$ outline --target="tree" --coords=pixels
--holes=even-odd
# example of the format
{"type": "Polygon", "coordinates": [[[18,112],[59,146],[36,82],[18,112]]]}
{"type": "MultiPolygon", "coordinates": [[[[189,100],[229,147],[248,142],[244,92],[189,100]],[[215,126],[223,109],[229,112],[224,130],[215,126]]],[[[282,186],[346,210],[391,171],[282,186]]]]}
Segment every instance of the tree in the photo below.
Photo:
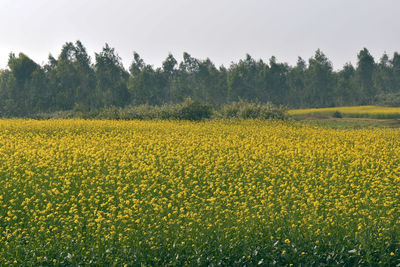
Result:
{"type": "Polygon", "coordinates": [[[163,96],[165,100],[165,102],[172,102],[172,89],[173,85],[172,85],[174,78],[175,80],[177,62],[175,58],[174,58],[172,54],[169,54],[166,59],[162,62],[162,77],[161,81],[163,90],[163,96]]]}
{"type": "Polygon", "coordinates": [[[63,45],[61,52],[56,62],[56,66],[52,70],[53,73],[48,74],[50,81],[51,87],[53,91],[54,103],[53,101],[54,110],[69,110],[74,107],[75,93],[76,89],[79,85],[78,73],[74,66],[75,54],[75,47],[72,42],[68,42],[63,45]]]}
{"type": "Polygon", "coordinates": [[[15,91],[17,86],[15,78],[10,70],[1,70],[0,73],[0,115],[8,117],[22,114],[19,106],[17,102],[14,98],[15,91]]]}
{"type": "Polygon", "coordinates": [[[287,100],[286,98],[288,93],[287,78],[288,73],[289,69],[288,65],[285,63],[277,63],[274,56],[270,58],[269,64],[269,68],[267,72],[267,81],[268,85],[267,85],[270,96],[269,100],[276,104],[287,104],[287,100]]]}
{"type": "Polygon", "coordinates": [[[132,100],[132,104],[136,105],[145,104],[158,105],[162,104],[161,92],[157,80],[159,79],[156,73],[151,65],[146,65],[142,58],[140,57],[138,53],[134,52],[134,59],[130,67],[130,75],[128,85],[128,89],[131,95],[132,100]]]}
{"type": "Polygon", "coordinates": [[[131,101],[127,86],[129,75],[125,70],[121,62],[121,58],[116,53],[114,48],[112,48],[106,43],[101,53],[95,53],[96,62],[95,65],[95,71],[97,83],[96,90],[98,102],[97,107],[123,106],[131,101]]]}
{"type": "Polygon", "coordinates": [[[78,39],[75,44],[68,42],[63,46],[60,54],[57,60],[50,54],[48,62],[44,67],[48,81],[51,90],[52,102],[50,110],[64,110],[77,109],[82,111],[86,111],[95,106],[95,93],[96,79],[91,60],[87,53],[86,49],[78,39]]]}
{"type": "Polygon", "coordinates": [[[325,55],[319,48],[315,53],[314,57],[309,59],[309,66],[306,72],[306,86],[305,93],[307,97],[306,101],[307,101],[309,105],[316,107],[332,106],[333,102],[332,95],[335,82],[333,73],[333,69],[332,64],[325,55]]]}
{"type": "Polygon", "coordinates": [[[391,61],[392,72],[393,76],[393,91],[396,93],[400,93],[400,54],[396,52],[395,52],[391,61]]]}
{"type": "Polygon", "coordinates": [[[259,99],[260,93],[264,88],[262,86],[262,82],[259,80],[265,81],[265,65],[261,60],[258,64],[250,55],[247,54],[245,59],[238,62],[240,63],[232,63],[228,71],[227,79],[228,89],[228,95],[229,101],[237,101],[241,99],[247,101],[254,101],[258,100],[263,101],[268,101],[268,99],[259,99]]]}
{"type": "Polygon", "coordinates": [[[183,52],[183,61],[179,65],[179,67],[176,73],[176,76],[172,85],[172,96],[175,102],[183,102],[186,98],[191,97],[198,100],[199,99],[195,96],[198,95],[197,83],[198,84],[197,78],[197,74],[199,71],[199,61],[186,52],[183,52]]]}
{"type": "Polygon", "coordinates": [[[338,106],[350,105],[354,105],[358,104],[359,99],[360,95],[360,92],[356,90],[356,88],[354,84],[354,80],[355,70],[352,64],[348,63],[344,65],[342,70],[337,73],[337,83],[335,89],[335,105],[338,106]]]}
{"type": "Polygon", "coordinates": [[[17,115],[26,115],[43,111],[46,107],[48,101],[47,97],[46,82],[43,69],[26,55],[21,52],[17,58],[14,54],[10,54],[8,64],[11,74],[15,79],[15,83],[9,83],[8,94],[9,103],[17,106],[15,107],[8,107],[11,109],[11,113],[17,115]]]}
{"type": "Polygon", "coordinates": [[[297,107],[298,108],[307,106],[304,96],[305,84],[305,72],[307,68],[306,63],[301,57],[298,57],[297,65],[294,67],[289,69],[287,77],[287,83],[289,92],[287,95],[287,104],[293,107],[297,107]]]}
{"type": "Polygon", "coordinates": [[[374,85],[373,78],[374,73],[375,69],[375,64],[374,59],[369,52],[368,49],[365,48],[359,52],[358,56],[358,60],[356,72],[356,81],[357,85],[360,89],[361,93],[362,93],[361,104],[371,104],[373,99],[377,93],[374,85]]]}
{"type": "Polygon", "coordinates": [[[374,86],[376,89],[377,93],[384,94],[392,93],[393,87],[393,76],[392,69],[390,65],[390,61],[388,55],[384,53],[380,60],[381,61],[377,64],[375,69],[373,78],[374,82],[374,86]]]}
{"type": "Polygon", "coordinates": [[[134,76],[138,74],[143,70],[146,65],[144,61],[137,52],[134,52],[133,55],[134,55],[134,59],[129,69],[130,73],[134,76]]]}
{"type": "Polygon", "coordinates": [[[82,111],[86,111],[95,106],[96,102],[95,96],[96,84],[96,79],[95,72],[92,66],[91,59],[88,55],[86,49],[78,39],[75,45],[74,55],[75,59],[73,63],[73,66],[76,71],[77,77],[79,84],[75,91],[74,108],[82,111]]]}

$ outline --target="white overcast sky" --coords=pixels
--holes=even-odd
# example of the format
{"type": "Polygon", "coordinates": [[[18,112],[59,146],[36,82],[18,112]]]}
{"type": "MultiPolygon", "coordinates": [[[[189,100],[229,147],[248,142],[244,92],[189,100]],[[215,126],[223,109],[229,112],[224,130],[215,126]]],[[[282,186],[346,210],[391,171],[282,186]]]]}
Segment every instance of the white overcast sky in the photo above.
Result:
{"type": "Polygon", "coordinates": [[[170,51],[180,62],[184,50],[196,58],[203,59],[209,57],[215,64],[228,66],[232,62],[244,58],[247,52],[256,59],[268,60],[271,56],[276,56],[278,61],[295,65],[298,55],[308,60],[319,47],[332,62],[335,69],[340,69],[347,61],[356,64],[356,54],[366,46],[377,61],[386,50],[391,58],[394,51],[400,51],[400,0],[196,0],[92,0],[0,0],[0,69],[6,67],[9,53],[23,52],[40,64],[46,63],[49,53],[57,57],[63,44],[68,41],[81,40],[93,59],[95,52],[99,52],[106,42],[116,49],[126,68],[131,63],[133,51],[137,51],[148,65],[160,66],[170,51]]]}

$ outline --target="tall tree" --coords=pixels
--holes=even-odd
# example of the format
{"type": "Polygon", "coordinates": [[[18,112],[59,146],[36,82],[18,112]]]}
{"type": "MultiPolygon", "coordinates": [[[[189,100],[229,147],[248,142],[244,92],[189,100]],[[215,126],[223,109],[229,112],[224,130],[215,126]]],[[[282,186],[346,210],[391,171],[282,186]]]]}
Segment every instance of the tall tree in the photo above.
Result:
{"type": "Polygon", "coordinates": [[[270,101],[277,104],[287,104],[287,99],[288,90],[287,81],[287,77],[289,69],[288,65],[285,63],[277,63],[275,57],[271,57],[269,63],[269,68],[267,72],[267,81],[268,85],[267,86],[270,96],[270,101]]]}
{"type": "Polygon", "coordinates": [[[191,97],[195,99],[198,94],[197,83],[198,83],[197,78],[197,74],[199,71],[199,60],[193,57],[185,51],[183,54],[183,61],[179,65],[179,66],[175,80],[173,84],[172,92],[175,102],[182,102],[186,98],[191,97]]]}
{"type": "Polygon", "coordinates": [[[398,93],[400,93],[400,54],[396,52],[395,52],[391,61],[392,70],[393,76],[393,92],[398,93]]]}
{"type": "Polygon", "coordinates": [[[381,94],[385,94],[392,93],[393,87],[393,75],[391,66],[390,61],[388,56],[385,52],[376,66],[373,79],[374,79],[374,86],[376,89],[377,93],[381,94]]]}
{"type": "Polygon", "coordinates": [[[95,72],[92,65],[90,56],[88,56],[86,49],[78,39],[75,45],[74,53],[75,59],[73,63],[74,68],[76,72],[79,83],[75,90],[74,108],[85,111],[95,106],[96,102],[95,96],[96,84],[96,79],[95,72]]]}
{"type": "Polygon", "coordinates": [[[305,61],[299,56],[297,63],[295,67],[289,69],[287,80],[287,83],[289,88],[289,92],[287,95],[287,103],[289,106],[298,108],[307,106],[304,96],[305,84],[305,72],[307,67],[305,61]]]}
{"type": "Polygon", "coordinates": [[[196,78],[196,91],[194,92],[197,99],[201,101],[214,104],[214,100],[217,95],[215,91],[219,89],[215,88],[217,84],[217,70],[215,66],[211,61],[212,60],[208,59],[199,61],[198,70],[195,74],[196,78]]]}
{"type": "Polygon", "coordinates": [[[54,80],[52,85],[55,89],[55,97],[54,95],[55,103],[55,109],[68,110],[74,108],[75,93],[76,89],[79,85],[78,73],[74,66],[75,56],[75,47],[72,42],[67,42],[62,48],[61,52],[57,60],[57,65],[55,69],[55,75],[53,75],[54,80]]]}
{"type": "Polygon", "coordinates": [[[227,79],[228,89],[228,95],[229,101],[236,101],[240,99],[247,101],[257,101],[255,100],[264,101],[269,99],[260,99],[260,90],[263,90],[262,85],[260,82],[260,78],[264,81],[265,65],[261,60],[258,64],[250,55],[247,54],[245,59],[238,62],[240,63],[232,63],[228,71],[227,79]]]}
{"type": "Polygon", "coordinates": [[[17,90],[17,84],[15,78],[10,70],[1,70],[0,73],[0,115],[7,117],[14,115],[18,115],[22,114],[17,99],[14,98],[15,91],[17,90]]]}
{"type": "Polygon", "coordinates": [[[369,53],[368,49],[364,48],[359,52],[358,56],[358,60],[356,72],[356,79],[357,85],[360,89],[361,93],[362,93],[361,104],[371,104],[373,100],[377,93],[376,89],[374,85],[373,77],[375,69],[375,63],[374,59],[370,53],[369,53]]]}
{"type": "Polygon", "coordinates": [[[11,88],[9,88],[9,100],[14,103],[18,106],[13,109],[13,113],[24,115],[43,111],[47,103],[47,94],[45,76],[42,68],[26,55],[21,52],[17,58],[14,54],[10,54],[8,65],[11,71],[11,75],[15,78],[15,82],[11,88]]]}
{"type": "Polygon", "coordinates": [[[100,106],[123,106],[130,102],[130,97],[127,86],[129,75],[125,70],[122,64],[121,59],[116,53],[114,48],[111,48],[107,43],[101,52],[95,54],[96,61],[95,65],[95,69],[97,84],[96,89],[98,102],[97,105],[100,106]]]}
{"type": "Polygon", "coordinates": [[[52,56],[49,56],[49,62],[44,68],[49,81],[50,87],[52,91],[53,103],[50,109],[55,110],[68,110],[73,108],[85,111],[89,109],[95,105],[95,101],[94,96],[96,81],[94,70],[91,61],[83,44],[78,40],[75,44],[68,42],[63,46],[60,54],[57,60],[52,56]]]}
{"type": "Polygon", "coordinates": [[[308,98],[306,101],[311,105],[317,107],[332,106],[333,104],[332,94],[335,83],[332,64],[325,55],[319,48],[315,53],[314,57],[309,59],[309,66],[306,72],[306,94],[308,98]]]}
{"type": "Polygon", "coordinates": [[[357,89],[354,84],[354,80],[355,70],[352,64],[348,63],[344,65],[342,70],[337,73],[337,82],[334,93],[335,93],[335,105],[338,106],[351,105],[357,105],[360,97],[360,93],[357,89]]]}
{"type": "Polygon", "coordinates": [[[128,89],[131,95],[132,99],[132,104],[137,105],[143,104],[160,105],[163,103],[162,100],[160,88],[157,81],[159,78],[151,65],[145,64],[144,60],[140,57],[138,53],[134,52],[134,59],[130,67],[130,75],[128,85],[128,89]]]}
{"type": "Polygon", "coordinates": [[[173,82],[176,76],[177,71],[176,66],[177,68],[177,62],[173,55],[169,54],[166,59],[162,62],[162,74],[163,72],[161,83],[162,83],[163,91],[163,96],[165,100],[165,102],[172,102],[172,94],[173,82]]]}

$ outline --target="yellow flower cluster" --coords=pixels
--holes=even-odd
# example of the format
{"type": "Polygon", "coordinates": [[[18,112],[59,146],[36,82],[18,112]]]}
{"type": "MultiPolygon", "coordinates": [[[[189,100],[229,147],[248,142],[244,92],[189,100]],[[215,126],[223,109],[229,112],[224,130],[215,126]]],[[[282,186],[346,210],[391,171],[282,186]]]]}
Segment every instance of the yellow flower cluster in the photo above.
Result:
{"type": "Polygon", "coordinates": [[[197,123],[188,122],[51,120],[47,121],[23,120],[1,120],[0,125],[0,263],[51,264],[122,264],[127,263],[164,264],[239,264],[306,263],[316,259],[321,263],[357,263],[399,263],[400,219],[400,131],[387,129],[373,130],[338,130],[307,126],[292,122],[254,121],[212,121],[197,123]]]}

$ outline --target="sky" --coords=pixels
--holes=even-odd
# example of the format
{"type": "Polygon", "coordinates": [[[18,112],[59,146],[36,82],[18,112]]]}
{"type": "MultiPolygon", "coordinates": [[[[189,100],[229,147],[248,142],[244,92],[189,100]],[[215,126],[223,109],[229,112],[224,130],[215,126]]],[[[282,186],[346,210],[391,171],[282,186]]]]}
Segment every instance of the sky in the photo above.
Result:
{"type": "Polygon", "coordinates": [[[223,65],[227,66],[244,58],[247,53],[256,59],[268,61],[271,56],[275,56],[278,62],[285,62],[295,66],[299,55],[307,61],[319,47],[331,61],[335,69],[341,69],[345,63],[350,62],[356,66],[358,52],[366,46],[377,61],[385,51],[391,57],[395,51],[400,51],[400,20],[397,16],[400,12],[400,1],[395,0],[225,0],[97,0],[0,0],[0,69],[6,68],[9,52],[17,53],[22,52],[40,64],[46,64],[49,53],[57,58],[64,43],[79,40],[84,44],[93,60],[95,52],[100,52],[106,42],[114,48],[122,59],[124,66],[128,68],[133,58],[133,51],[137,52],[147,63],[158,67],[170,52],[178,61],[182,61],[182,54],[186,51],[194,57],[201,59],[209,58],[218,66],[223,65]]]}

